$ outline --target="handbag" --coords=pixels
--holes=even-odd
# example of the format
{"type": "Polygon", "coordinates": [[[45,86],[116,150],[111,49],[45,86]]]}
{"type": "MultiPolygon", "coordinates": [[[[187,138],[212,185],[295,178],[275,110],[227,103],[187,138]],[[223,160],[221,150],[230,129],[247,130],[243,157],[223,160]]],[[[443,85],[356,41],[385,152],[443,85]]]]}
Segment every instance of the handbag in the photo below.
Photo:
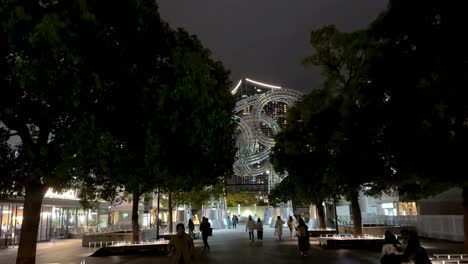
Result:
{"type": "Polygon", "coordinates": [[[209,228],[208,231],[208,236],[212,236],[212,232],[213,228],[209,228]]]}

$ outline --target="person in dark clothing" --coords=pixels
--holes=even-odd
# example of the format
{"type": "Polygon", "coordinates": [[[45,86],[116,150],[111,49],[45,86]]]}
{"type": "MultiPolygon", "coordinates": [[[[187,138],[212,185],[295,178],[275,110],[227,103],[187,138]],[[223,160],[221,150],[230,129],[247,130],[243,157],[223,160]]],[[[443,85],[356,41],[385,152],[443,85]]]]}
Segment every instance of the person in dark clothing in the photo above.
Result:
{"type": "Polygon", "coordinates": [[[192,219],[190,218],[188,223],[189,233],[190,237],[193,238],[194,238],[194,232],[195,226],[192,219]]]}
{"type": "Polygon", "coordinates": [[[305,223],[303,219],[304,218],[299,218],[298,233],[298,245],[301,256],[306,256],[308,251],[309,251],[310,247],[309,237],[308,232],[308,227],[305,223]]]}
{"type": "Polygon", "coordinates": [[[408,261],[406,262],[412,261],[416,264],[428,264],[432,263],[429,258],[426,251],[420,244],[420,242],[417,234],[416,231],[411,231],[409,232],[408,243],[403,254],[403,261],[408,261]]]}
{"type": "Polygon", "coordinates": [[[233,229],[236,229],[238,221],[238,217],[235,215],[233,215],[232,219],[232,223],[233,229]]]}
{"type": "Polygon", "coordinates": [[[207,240],[210,232],[211,230],[211,226],[209,222],[208,223],[208,218],[204,217],[202,218],[202,222],[200,225],[200,229],[202,233],[202,237],[204,245],[204,249],[206,250],[207,248],[210,249],[210,247],[207,240]]]}

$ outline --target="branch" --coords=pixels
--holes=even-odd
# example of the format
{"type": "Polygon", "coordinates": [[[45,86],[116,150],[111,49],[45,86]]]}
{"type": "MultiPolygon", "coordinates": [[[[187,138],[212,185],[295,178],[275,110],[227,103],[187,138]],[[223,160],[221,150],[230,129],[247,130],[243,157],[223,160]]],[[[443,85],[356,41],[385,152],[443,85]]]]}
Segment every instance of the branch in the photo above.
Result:
{"type": "Polygon", "coordinates": [[[35,157],[35,153],[34,148],[35,145],[30,132],[29,129],[24,122],[21,122],[19,118],[9,117],[3,117],[2,121],[9,129],[17,131],[18,132],[16,134],[20,137],[23,144],[23,149],[25,153],[28,157],[33,158],[35,157]]]}

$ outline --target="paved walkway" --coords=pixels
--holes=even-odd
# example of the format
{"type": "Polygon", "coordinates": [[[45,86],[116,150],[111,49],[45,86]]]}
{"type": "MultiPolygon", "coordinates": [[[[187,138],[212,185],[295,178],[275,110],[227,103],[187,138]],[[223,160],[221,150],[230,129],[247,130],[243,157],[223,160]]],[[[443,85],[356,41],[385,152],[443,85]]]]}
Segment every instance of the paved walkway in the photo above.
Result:
{"type": "MultiPolygon", "coordinates": [[[[269,228],[265,229],[263,244],[250,244],[244,225],[237,229],[223,230],[213,230],[213,237],[209,237],[210,251],[203,251],[203,245],[201,240],[195,240],[195,263],[218,263],[227,264],[231,263],[242,264],[255,264],[266,263],[270,264],[281,263],[312,263],[363,264],[380,263],[380,252],[347,249],[329,250],[320,248],[315,240],[311,242],[312,246],[308,256],[300,257],[297,246],[297,240],[288,239],[289,231],[285,230],[285,236],[282,241],[273,236],[273,229],[269,228]]],[[[116,264],[169,263],[168,257],[144,256],[87,257],[92,253],[88,248],[81,248],[81,240],[72,239],[59,241],[56,243],[38,243],[37,264],[78,264],[82,263],[89,264],[116,264]]],[[[437,253],[459,253],[463,251],[463,244],[438,241],[424,241],[424,245],[430,254],[437,253]]],[[[0,250],[0,264],[15,264],[17,248],[12,249],[0,250]]]]}

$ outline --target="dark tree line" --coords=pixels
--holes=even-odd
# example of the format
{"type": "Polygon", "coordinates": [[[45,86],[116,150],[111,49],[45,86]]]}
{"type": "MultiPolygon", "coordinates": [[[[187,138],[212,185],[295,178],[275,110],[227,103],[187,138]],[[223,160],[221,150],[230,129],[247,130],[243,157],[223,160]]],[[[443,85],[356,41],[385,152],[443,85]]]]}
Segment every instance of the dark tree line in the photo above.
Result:
{"type": "Polygon", "coordinates": [[[468,109],[466,84],[468,76],[468,54],[466,38],[455,32],[463,32],[466,24],[460,4],[447,4],[440,1],[405,1],[395,0],[389,2],[389,6],[367,29],[354,32],[341,32],[333,26],[326,26],[311,33],[311,44],[316,52],[305,59],[303,63],[321,66],[325,79],[324,85],[305,96],[290,111],[286,128],[276,138],[277,143],[273,152],[273,160],[277,169],[286,171],[295,184],[303,188],[318,188],[314,192],[325,199],[328,192],[347,197],[351,201],[356,235],[361,233],[360,211],[356,200],[358,191],[363,191],[371,195],[396,191],[400,196],[415,199],[426,197],[454,187],[462,188],[465,213],[465,237],[467,237],[468,187],[466,166],[468,139],[468,109]]]}
{"type": "Polygon", "coordinates": [[[232,137],[235,125],[231,117],[234,102],[229,92],[229,73],[220,62],[214,61],[198,39],[182,29],[173,30],[160,18],[155,1],[146,0],[90,1],[37,1],[9,0],[0,2],[0,193],[1,197],[24,196],[24,212],[17,263],[35,263],[37,235],[42,201],[46,191],[51,188],[59,192],[68,188],[81,188],[81,196],[88,205],[98,199],[114,199],[118,191],[124,190],[132,194],[134,240],[138,241],[138,203],[142,195],[157,188],[169,192],[190,191],[192,187],[215,184],[219,177],[230,172],[235,151],[232,137]]]}

